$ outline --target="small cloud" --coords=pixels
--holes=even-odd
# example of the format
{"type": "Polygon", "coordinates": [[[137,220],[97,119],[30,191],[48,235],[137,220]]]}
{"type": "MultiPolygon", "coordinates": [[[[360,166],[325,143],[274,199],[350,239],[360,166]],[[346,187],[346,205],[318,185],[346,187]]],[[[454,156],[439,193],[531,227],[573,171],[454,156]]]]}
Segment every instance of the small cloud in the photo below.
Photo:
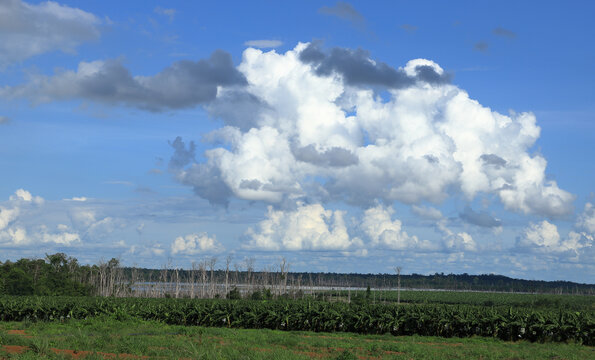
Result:
{"type": "Polygon", "coordinates": [[[143,232],[145,227],[145,223],[142,223],[137,226],[136,230],[138,234],[138,235],[142,235],[143,232]]]}
{"type": "Polygon", "coordinates": [[[474,211],[470,206],[466,206],[463,212],[458,215],[464,221],[471,224],[482,227],[492,228],[496,228],[502,226],[502,222],[498,219],[483,211],[478,212],[474,211]]]}
{"type": "Polygon", "coordinates": [[[155,194],[156,192],[152,189],[148,187],[144,186],[137,186],[134,191],[141,194],[155,194]]]}
{"type": "Polygon", "coordinates": [[[112,181],[107,181],[103,183],[113,185],[120,185],[131,186],[135,185],[133,183],[129,181],[118,180],[114,180],[112,181]]]}
{"type": "Polygon", "coordinates": [[[408,24],[404,24],[400,26],[400,28],[410,33],[416,32],[418,30],[418,26],[416,26],[408,24]]]}
{"type": "Polygon", "coordinates": [[[280,46],[284,43],[283,42],[279,40],[249,40],[244,43],[245,46],[260,48],[275,48],[280,46]]]}
{"type": "Polygon", "coordinates": [[[157,175],[161,175],[163,172],[162,170],[157,168],[153,168],[148,171],[149,174],[157,175]]]}
{"type": "Polygon", "coordinates": [[[10,118],[5,116],[0,116],[0,125],[9,123],[10,122],[10,118]]]}
{"type": "Polygon", "coordinates": [[[20,202],[18,201],[33,203],[40,205],[44,203],[44,199],[38,196],[34,196],[28,191],[23,189],[20,189],[16,190],[15,194],[10,196],[10,200],[14,202],[20,202]]]}
{"type": "Polygon", "coordinates": [[[180,52],[175,52],[168,55],[171,57],[182,57],[182,58],[186,57],[190,57],[191,55],[190,53],[180,52]]]}
{"type": "Polygon", "coordinates": [[[352,5],[346,2],[338,1],[335,5],[330,7],[326,6],[321,7],[318,11],[320,14],[334,16],[346,20],[350,21],[353,25],[360,26],[365,23],[365,19],[362,14],[357,11],[352,5]]]}
{"type": "Polygon", "coordinates": [[[494,29],[493,28],[492,32],[494,35],[511,39],[513,39],[517,37],[517,34],[514,32],[507,29],[500,27],[498,27],[494,29]]]}
{"type": "Polygon", "coordinates": [[[85,197],[74,197],[70,199],[64,199],[64,201],[68,201],[81,202],[86,202],[88,199],[85,197]]]}
{"type": "Polygon", "coordinates": [[[217,241],[215,236],[210,236],[205,233],[198,234],[194,233],[193,234],[189,234],[183,237],[181,236],[175,239],[171,246],[171,254],[174,255],[178,254],[185,255],[194,255],[206,253],[218,253],[224,251],[223,245],[217,241]]]}
{"type": "Polygon", "coordinates": [[[489,48],[489,44],[485,42],[481,41],[476,43],[475,42],[473,49],[474,47],[474,50],[484,53],[487,52],[488,48],[489,48]]]}
{"type": "Polygon", "coordinates": [[[429,206],[423,206],[413,205],[411,209],[417,215],[424,218],[431,220],[438,220],[442,219],[443,216],[439,209],[429,206]]]}
{"type": "Polygon", "coordinates": [[[167,16],[168,17],[170,22],[172,22],[177,12],[178,11],[172,8],[170,9],[164,8],[157,6],[154,10],[155,13],[161,15],[167,16]]]}
{"type": "Polygon", "coordinates": [[[477,251],[477,245],[472,236],[465,232],[456,233],[447,227],[447,219],[443,219],[438,221],[436,225],[438,230],[443,234],[443,244],[446,249],[453,251],[459,250],[472,251],[477,251]]]}

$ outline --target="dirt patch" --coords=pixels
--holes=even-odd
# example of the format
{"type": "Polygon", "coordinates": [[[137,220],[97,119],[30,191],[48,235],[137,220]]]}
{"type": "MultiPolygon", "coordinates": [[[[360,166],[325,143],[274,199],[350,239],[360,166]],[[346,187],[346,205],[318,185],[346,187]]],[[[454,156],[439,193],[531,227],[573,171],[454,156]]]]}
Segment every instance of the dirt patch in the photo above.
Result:
{"type": "Polygon", "coordinates": [[[293,351],[293,353],[302,355],[306,356],[310,358],[327,358],[331,355],[327,354],[323,354],[309,351],[293,351]]]}
{"type": "Polygon", "coordinates": [[[106,359],[148,359],[148,356],[141,356],[130,354],[120,354],[99,352],[83,351],[72,350],[66,349],[61,349],[51,348],[51,352],[52,351],[57,354],[69,356],[74,359],[78,359],[83,358],[92,354],[96,354],[106,359]]]}
{"type": "Polygon", "coordinates": [[[315,336],[309,335],[300,335],[300,337],[304,338],[308,338],[327,339],[346,340],[352,340],[355,338],[351,337],[345,337],[335,336],[317,335],[313,335],[315,336]]]}
{"type": "Polygon", "coordinates": [[[205,336],[206,339],[213,341],[218,344],[221,345],[227,345],[227,343],[223,337],[217,336],[205,336]]]}
{"type": "Polygon", "coordinates": [[[25,346],[9,345],[3,345],[0,349],[5,352],[9,354],[21,354],[29,350],[29,348],[25,346]]]}
{"type": "Polygon", "coordinates": [[[386,355],[403,355],[404,353],[405,352],[392,351],[386,350],[382,352],[386,355]]]}
{"type": "Polygon", "coordinates": [[[416,342],[414,343],[422,345],[439,346],[447,346],[454,347],[463,346],[463,343],[455,343],[437,342],[416,342]]]}
{"type": "Polygon", "coordinates": [[[32,338],[32,336],[27,334],[25,331],[26,330],[21,330],[14,329],[10,330],[6,330],[8,331],[6,333],[9,335],[14,335],[21,336],[25,338],[32,338]]]}
{"type": "Polygon", "coordinates": [[[12,335],[27,335],[25,331],[26,330],[20,330],[12,329],[14,330],[9,330],[8,329],[7,334],[12,335]]]}
{"type": "MultiPolygon", "coordinates": [[[[60,355],[64,355],[69,357],[73,359],[80,359],[93,354],[97,354],[105,359],[148,359],[148,356],[139,356],[131,354],[124,354],[106,353],[100,352],[82,351],[63,349],[50,348],[50,350],[56,354],[60,355]]],[[[30,348],[26,346],[8,345],[3,345],[0,349],[3,352],[10,354],[22,354],[30,350],[30,348]]]]}

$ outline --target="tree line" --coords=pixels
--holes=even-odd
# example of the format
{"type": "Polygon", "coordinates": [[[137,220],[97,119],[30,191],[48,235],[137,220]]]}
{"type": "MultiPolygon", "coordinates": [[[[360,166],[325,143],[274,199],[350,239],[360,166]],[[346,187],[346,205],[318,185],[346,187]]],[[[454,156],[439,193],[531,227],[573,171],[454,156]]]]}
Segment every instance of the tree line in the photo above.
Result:
{"type": "Polygon", "coordinates": [[[543,281],[515,279],[500,275],[442,274],[425,275],[415,274],[387,274],[290,272],[290,264],[282,257],[277,264],[255,270],[255,259],[249,258],[235,263],[230,256],[222,260],[213,257],[194,262],[189,269],[176,268],[168,264],[159,269],[123,267],[117,258],[91,265],[80,265],[78,260],[63,253],[47,255],[42,259],[21,259],[15,262],[0,262],[0,294],[13,295],[57,295],[80,296],[219,298],[231,298],[248,297],[256,299],[279,297],[299,298],[308,295],[314,297],[333,296],[329,289],[344,290],[352,288],[373,288],[373,296],[383,297],[383,292],[400,288],[452,290],[545,293],[595,295],[595,285],[561,281],[543,281]]]}

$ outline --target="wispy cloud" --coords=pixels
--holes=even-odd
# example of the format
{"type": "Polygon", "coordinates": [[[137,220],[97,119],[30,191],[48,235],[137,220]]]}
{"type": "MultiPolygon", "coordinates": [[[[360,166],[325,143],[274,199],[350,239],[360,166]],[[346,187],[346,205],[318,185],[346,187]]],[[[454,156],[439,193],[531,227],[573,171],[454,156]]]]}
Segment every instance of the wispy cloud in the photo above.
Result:
{"type": "Polygon", "coordinates": [[[408,32],[412,33],[417,31],[418,30],[418,26],[408,24],[404,24],[400,26],[400,28],[408,32]]]}
{"type": "Polygon", "coordinates": [[[359,12],[350,4],[346,2],[339,1],[333,6],[323,6],[317,11],[321,14],[337,17],[341,19],[347,20],[351,22],[353,26],[362,27],[365,25],[365,19],[363,15],[359,12]]]}
{"type": "Polygon", "coordinates": [[[170,22],[172,22],[173,21],[177,12],[177,10],[172,8],[163,8],[159,6],[157,6],[156,8],[155,6],[154,12],[157,14],[167,16],[170,22]]]}
{"type": "Polygon", "coordinates": [[[516,33],[512,31],[501,27],[498,27],[494,29],[493,28],[492,32],[494,35],[511,39],[513,39],[517,37],[517,35],[516,33]]]}
{"type": "Polygon", "coordinates": [[[133,186],[134,184],[133,182],[121,180],[109,180],[111,181],[106,181],[103,183],[113,185],[118,185],[133,186]]]}
{"type": "Polygon", "coordinates": [[[474,50],[484,53],[488,51],[489,45],[487,42],[481,41],[476,43],[475,43],[473,47],[474,50]]]}
{"type": "Polygon", "coordinates": [[[94,14],[75,8],[49,1],[36,4],[30,4],[20,0],[0,1],[1,28],[0,33],[0,69],[10,64],[24,60],[33,56],[55,50],[60,50],[67,53],[74,53],[77,46],[84,42],[96,39],[100,36],[98,25],[102,22],[94,14]]]}
{"type": "Polygon", "coordinates": [[[244,43],[245,46],[247,46],[259,48],[275,48],[280,46],[284,43],[283,42],[279,40],[249,40],[244,43]]]}

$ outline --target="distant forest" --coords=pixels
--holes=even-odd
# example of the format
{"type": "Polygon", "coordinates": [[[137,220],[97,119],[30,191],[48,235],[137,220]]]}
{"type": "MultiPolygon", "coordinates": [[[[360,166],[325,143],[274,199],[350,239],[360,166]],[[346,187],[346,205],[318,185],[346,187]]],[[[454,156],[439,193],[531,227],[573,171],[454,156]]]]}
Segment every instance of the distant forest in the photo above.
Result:
{"type": "Polygon", "coordinates": [[[487,291],[595,295],[595,284],[584,284],[565,281],[544,281],[515,279],[500,275],[481,275],[436,273],[432,275],[408,274],[361,274],[289,272],[290,264],[283,259],[276,266],[258,271],[254,270],[254,261],[250,260],[232,266],[231,257],[218,266],[216,257],[193,264],[191,269],[168,268],[154,269],[122,267],[118,258],[92,265],[82,265],[74,258],[62,253],[47,255],[44,259],[21,259],[15,262],[0,262],[0,295],[55,295],[88,296],[198,297],[203,298],[228,297],[232,294],[239,295],[238,288],[247,294],[260,292],[275,296],[283,296],[292,293],[295,298],[295,292],[308,293],[313,289],[353,287],[383,290],[396,289],[400,280],[400,289],[426,289],[468,291],[487,291]]]}

